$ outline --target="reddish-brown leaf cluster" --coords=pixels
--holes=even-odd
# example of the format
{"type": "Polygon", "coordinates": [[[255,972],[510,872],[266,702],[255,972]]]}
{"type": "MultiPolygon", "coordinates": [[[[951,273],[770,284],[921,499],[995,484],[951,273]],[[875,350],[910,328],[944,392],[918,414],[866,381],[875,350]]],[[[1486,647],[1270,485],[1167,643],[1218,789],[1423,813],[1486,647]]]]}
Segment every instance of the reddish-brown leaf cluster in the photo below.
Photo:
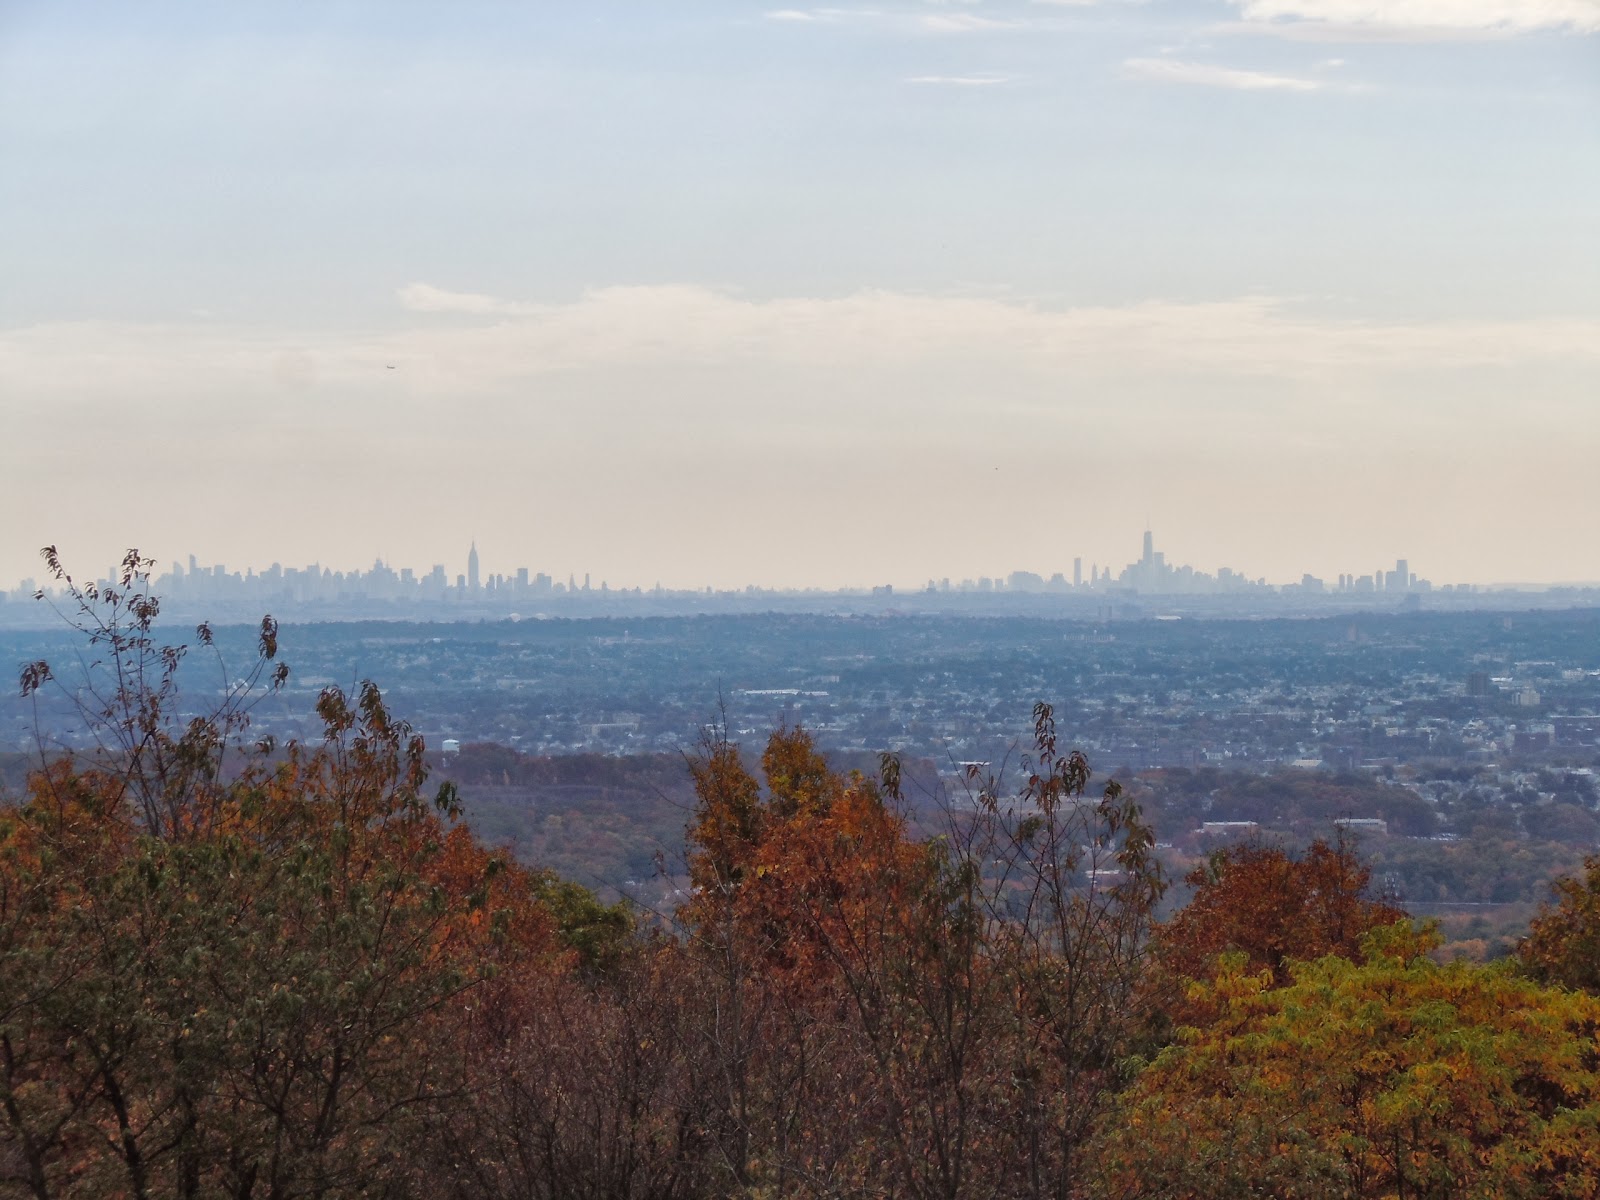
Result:
{"type": "Polygon", "coordinates": [[[1286,982],[1289,960],[1311,960],[1330,954],[1358,958],[1362,938],[1371,930],[1405,917],[1400,909],[1371,895],[1371,872],[1348,844],[1317,839],[1299,855],[1277,846],[1252,843],[1222,849],[1190,873],[1185,880],[1195,891],[1179,914],[1156,929],[1156,940],[1164,965],[1183,978],[1202,978],[1208,974],[1210,962],[1225,951],[1244,954],[1247,970],[1269,970],[1279,984],[1286,982]]]}
{"type": "Polygon", "coordinates": [[[1532,922],[1529,935],[1518,949],[1518,958],[1535,978],[1600,995],[1600,855],[1586,857],[1583,876],[1560,878],[1553,883],[1554,904],[1546,903],[1532,922]]]}

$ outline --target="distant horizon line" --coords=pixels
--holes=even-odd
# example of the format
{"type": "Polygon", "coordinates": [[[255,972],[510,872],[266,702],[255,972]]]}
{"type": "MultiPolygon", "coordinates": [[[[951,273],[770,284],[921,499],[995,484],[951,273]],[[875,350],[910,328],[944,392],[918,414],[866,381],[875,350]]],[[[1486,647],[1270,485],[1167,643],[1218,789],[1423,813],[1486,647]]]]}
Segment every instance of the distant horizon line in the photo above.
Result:
{"type": "MultiPolygon", "coordinates": [[[[538,588],[545,594],[661,594],[700,595],[766,593],[781,595],[923,594],[929,592],[1072,592],[1129,590],[1151,595],[1167,594],[1157,587],[1141,589],[1138,583],[1177,580],[1277,591],[1315,586],[1332,594],[1369,590],[1357,585],[1370,583],[1373,593],[1449,590],[1516,592],[1600,589],[1600,579],[1535,580],[1525,579],[1464,580],[1436,584],[1415,574],[1394,587],[1395,570],[1383,567],[1367,575],[1336,573],[1337,585],[1305,571],[1299,580],[1274,581],[1221,566],[1210,572],[1189,564],[1167,565],[1164,552],[1152,552],[1152,534],[1146,529],[1143,554],[1118,571],[1074,555],[1069,571],[1056,570],[1048,575],[1022,568],[995,575],[929,577],[921,583],[899,581],[847,584],[767,584],[753,581],[734,585],[611,584],[607,578],[592,586],[593,572],[568,571],[565,583],[549,573],[524,566],[507,571],[481,572],[475,537],[469,540],[466,569],[452,574],[443,563],[433,563],[425,574],[376,554],[370,567],[333,567],[316,559],[302,566],[287,566],[277,558],[265,567],[229,571],[225,563],[203,564],[195,553],[180,558],[149,557],[151,583],[166,579],[180,584],[195,579],[243,583],[305,578],[356,580],[378,580],[386,573],[410,587],[431,581],[449,594],[492,594],[500,588],[538,588]]],[[[23,577],[10,589],[0,588],[0,596],[30,596],[39,590],[55,591],[54,581],[23,577]]],[[[100,584],[117,577],[119,565],[93,579],[100,584]]],[[[1396,569],[1408,569],[1408,559],[1397,559],[1396,569]]]]}

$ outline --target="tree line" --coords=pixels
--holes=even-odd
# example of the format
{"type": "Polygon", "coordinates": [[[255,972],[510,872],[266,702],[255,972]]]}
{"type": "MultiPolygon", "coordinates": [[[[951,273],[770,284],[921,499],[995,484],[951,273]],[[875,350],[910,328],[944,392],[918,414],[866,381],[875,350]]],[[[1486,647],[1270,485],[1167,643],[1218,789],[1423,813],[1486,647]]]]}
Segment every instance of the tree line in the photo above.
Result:
{"type": "MultiPolygon", "coordinates": [[[[0,1195],[123,1197],[861,1197],[1590,1196],[1600,1193],[1600,860],[1562,884],[1513,962],[1436,963],[1437,935],[1371,891],[1369,872],[1347,844],[1317,842],[1301,855],[1258,844],[1223,850],[1190,876],[1194,899],[1167,921],[1156,920],[1167,882],[1139,807],[1062,743],[1048,705],[1035,709],[1030,752],[1009,777],[970,772],[971,797],[933,838],[911,830],[893,757],[872,773],[835,771],[802,729],[774,731],[757,764],[715,731],[688,760],[695,793],[679,904],[658,914],[627,910],[476,841],[449,786],[430,786],[423,743],[370,683],[319,697],[320,739],[283,746],[249,739],[250,703],[286,679],[270,619],[242,676],[224,668],[210,712],[188,714],[172,681],[187,648],[161,644],[143,558],[131,552],[114,586],[76,585],[49,554],[88,650],[71,680],[43,661],[22,668],[25,694],[63,688],[80,707],[97,748],[46,758],[0,815],[0,1195]]],[[[193,652],[215,650],[203,625],[193,652]]]]}

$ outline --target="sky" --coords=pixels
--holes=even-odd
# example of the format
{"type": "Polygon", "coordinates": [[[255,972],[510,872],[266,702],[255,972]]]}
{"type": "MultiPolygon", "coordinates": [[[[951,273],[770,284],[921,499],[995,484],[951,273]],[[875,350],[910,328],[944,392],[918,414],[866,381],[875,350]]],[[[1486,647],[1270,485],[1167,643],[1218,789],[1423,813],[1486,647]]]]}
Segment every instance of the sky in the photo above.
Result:
{"type": "Polygon", "coordinates": [[[325,3],[0,0],[0,588],[41,573],[37,548],[52,542],[83,575],[102,571],[126,549],[243,568],[444,564],[453,577],[475,538],[487,573],[529,568],[627,586],[857,586],[1127,563],[1148,526],[1169,560],[1283,581],[1371,572],[1402,556],[1434,583],[1600,579],[1600,0],[893,0],[790,8],[731,0],[329,0],[325,3]]]}

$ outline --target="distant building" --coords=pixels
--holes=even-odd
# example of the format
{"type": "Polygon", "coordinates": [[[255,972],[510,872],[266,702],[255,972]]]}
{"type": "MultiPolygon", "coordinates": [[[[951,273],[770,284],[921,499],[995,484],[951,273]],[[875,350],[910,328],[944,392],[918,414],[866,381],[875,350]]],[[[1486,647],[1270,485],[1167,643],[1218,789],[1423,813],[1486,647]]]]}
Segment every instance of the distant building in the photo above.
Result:
{"type": "Polygon", "coordinates": [[[1513,736],[1513,750],[1524,753],[1549,749],[1555,744],[1555,734],[1553,724],[1533,724],[1515,732],[1513,736]]]}
{"type": "Polygon", "coordinates": [[[1592,745],[1600,741],[1600,716],[1588,715],[1560,716],[1551,718],[1551,726],[1557,743],[1567,745],[1592,745]]]}
{"type": "Polygon", "coordinates": [[[1468,673],[1466,680],[1466,693],[1468,697],[1481,698],[1490,695],[1491,684],[1489,673],[1481,671],[1468,673]]]}
{"type": "Polygon", "coordinates": [[[467,586],[470,591],[477,592],[480,588],[480,567],[479,558],[474,539],[470,548],[467,563],[467,586]]]}
{"type": "Polygon", "coordinates": [[[1357,748],[1351,745],[1332,746],[1324,750],[1322,762],[1324,766],[1336,771],[1354,771],[1359,758],[1357,748]]]}

